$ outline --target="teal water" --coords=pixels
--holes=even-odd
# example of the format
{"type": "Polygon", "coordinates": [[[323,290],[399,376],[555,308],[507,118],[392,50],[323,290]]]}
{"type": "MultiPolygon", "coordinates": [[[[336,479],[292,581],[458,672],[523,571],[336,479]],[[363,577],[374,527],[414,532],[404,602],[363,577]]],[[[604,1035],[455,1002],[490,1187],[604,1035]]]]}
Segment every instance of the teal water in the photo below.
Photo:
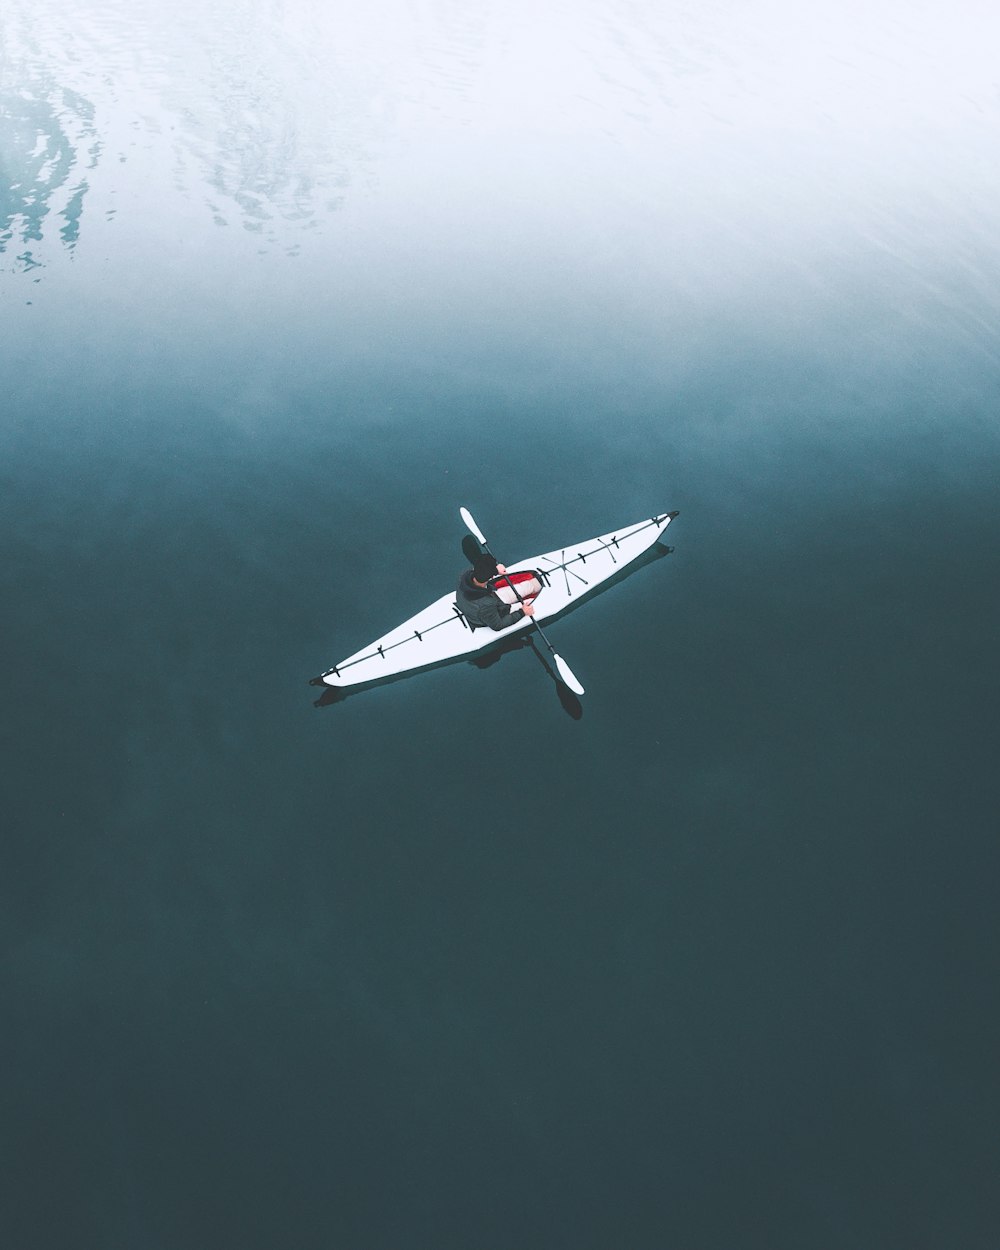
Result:
{"type": "Polygon", "coordinates": [[[5,577],[2,1104],[4,1245],[29,1248],[413,1247],[992,1248],[998,1224],[997,665],[1000,309],[997,16],[973,0],[812,13],[779,5],[390,6],[376,17],[312,3],[66,6],[13,3],[0,18],[0,531],[5,577]],[[588,689],[574,719],[530,652],[434,671],[318,710],[307,680],[440,595],[462,568],[463,503],[511,559],[676,508],[672,553],[553,627],[552,639],[588,689]]]}

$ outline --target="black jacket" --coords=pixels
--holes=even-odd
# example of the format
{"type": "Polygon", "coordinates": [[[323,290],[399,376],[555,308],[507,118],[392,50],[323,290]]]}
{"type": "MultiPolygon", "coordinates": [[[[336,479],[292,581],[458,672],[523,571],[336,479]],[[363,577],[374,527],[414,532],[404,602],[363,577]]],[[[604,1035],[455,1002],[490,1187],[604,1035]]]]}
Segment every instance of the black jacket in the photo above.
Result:
{"type": "Polygon", "coordinates": [[[524,611],[507,606],[489,588],[481,588],[474,583],[472,569],[464,571],[460,578],[456,591],[456,604],[472,627],[488,627],[496,631],[506,629],[525,617],[524,611]]]}

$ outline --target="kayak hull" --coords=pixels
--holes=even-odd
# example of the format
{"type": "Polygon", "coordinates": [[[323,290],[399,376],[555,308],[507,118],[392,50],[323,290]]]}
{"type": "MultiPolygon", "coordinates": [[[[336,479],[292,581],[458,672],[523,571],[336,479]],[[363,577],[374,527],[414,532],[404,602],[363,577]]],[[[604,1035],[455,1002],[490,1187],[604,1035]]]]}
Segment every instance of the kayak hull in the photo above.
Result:
{"type": "MultiPolygon", "coordinates": [[[[317,677],[311,684],[345,688],[381,681],[479,653],[531,630],[530,619],[524,618],[503,631],[471,627],[458,609],[453,591],[441,597],[391,631],[317,677]]],[[[507,565],[509,573],[532,572],[539,574],[544,586],[535,600],[535,621],[542,624],[559,616],[623,572],[656,543],[677,513],[662,514],[590,540],[507,565]]]]}

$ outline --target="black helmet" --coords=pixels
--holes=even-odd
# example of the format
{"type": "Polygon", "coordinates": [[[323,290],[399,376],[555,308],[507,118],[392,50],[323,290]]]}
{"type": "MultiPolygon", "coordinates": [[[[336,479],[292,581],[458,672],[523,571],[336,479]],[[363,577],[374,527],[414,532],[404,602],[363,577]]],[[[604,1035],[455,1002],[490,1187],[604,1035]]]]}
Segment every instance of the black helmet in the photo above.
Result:
{"type": "Polygon", "coordinates": [[[496,575],[497,571],[497,560],[487,553],[481,553],[473,563],[473,575],[475,579],[480,582],[485,582],[496,575]]]}

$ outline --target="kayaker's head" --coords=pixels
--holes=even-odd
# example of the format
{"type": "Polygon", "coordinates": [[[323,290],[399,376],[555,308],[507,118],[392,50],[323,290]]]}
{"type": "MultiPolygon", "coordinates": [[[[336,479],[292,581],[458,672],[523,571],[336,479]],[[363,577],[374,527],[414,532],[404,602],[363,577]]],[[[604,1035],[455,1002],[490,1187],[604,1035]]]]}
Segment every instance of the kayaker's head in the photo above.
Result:
{"type": "Polygon", "coordinates": [[[497,560],[487,553],[481,553],[473,563],[473,579],[483,585],[497,574],[497,560]]]}

